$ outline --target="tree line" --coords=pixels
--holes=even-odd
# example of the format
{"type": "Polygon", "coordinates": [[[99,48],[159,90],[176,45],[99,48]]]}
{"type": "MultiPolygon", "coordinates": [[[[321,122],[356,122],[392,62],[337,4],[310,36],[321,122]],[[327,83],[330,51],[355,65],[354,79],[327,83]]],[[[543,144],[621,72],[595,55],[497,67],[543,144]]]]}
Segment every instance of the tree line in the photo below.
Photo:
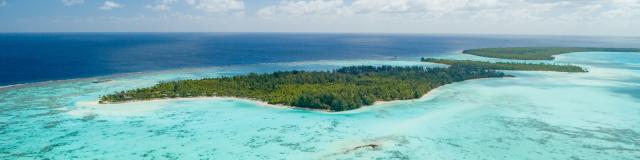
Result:
{"type": "Polygon", "coordinates": [[[527,60],[553,60],[555,55],[576,52],[640,52],[640,48],[606,48],[584,47],[511,47],[509,48],[485,48],[464,50],[463,53],[485,57],[498,58],[506,59],[527,60]]]}
{"type": "Polygon", "coordinates": [[[550,64],[540,63],[536,64],[532,63],[516,62],[487,62],[467,60],[452,60],[446,59],[426,58],[422,58],[421,61],[424,62],[428,62],[444,64],[451,65],[460,65],[470,67],[476,67],[495,70],[512,70],[535,71],[545,71],[568,72],[587,72],[587,70],[582,68],[578,66],[565,64],[562,65],[558,64],[550,64]]]}
{"type": "Polygon", "coordinates": [[[479,78],[504,77],[504,73],[474,65],[460,64],[454,64],[447,68],[427,68],[419,66],[402,67],[396,66],[351,66],[329,71],[281,71],[263,74],[252,73],[245,75],[226,77],[182,80],[160,83],[150,87],[118,92],[100,97],[100,103],[117,103],[138,100],[163,99],[168,98],[213,96],[249,98],[263,101],[273,104],[280,104],[299,107],[332,111],[342,111],[356,109],[363,106],[371,105],[377,101],[384,101],[414,99],[418,98],[435,88],[450,83],[479,78]]]}

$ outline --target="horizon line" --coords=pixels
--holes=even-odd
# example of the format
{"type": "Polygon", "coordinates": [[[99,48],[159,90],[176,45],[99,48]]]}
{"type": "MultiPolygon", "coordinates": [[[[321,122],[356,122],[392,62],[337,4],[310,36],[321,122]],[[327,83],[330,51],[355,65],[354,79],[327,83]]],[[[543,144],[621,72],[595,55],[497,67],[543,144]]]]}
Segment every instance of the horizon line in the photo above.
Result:
{"type": "Polygon", "coordinates": [[[238,32],[234,31],[230,32],[220,31],[210,31],[212,32],[204,31],[156,31],[31,31],[25,32],[21,31],[15,32],[10,32],[0,31],[0,34],[92,34],[90,33],[99,34],[128,34],[126,33],[135,34],[195,34],[199,33],[204,34],[320,34],[343,35],[402,35],[425,36],[441,35],[450,36],[511,36],[542,37],[598,37],[621,38],[640,38],[640,36],[632,35],[601,35],[565,34],[564,35],[558,34],[527,34],[525,33],[521,34],[499,33],[429,33],[407,32],[294,32],[281,32],[275,31],[271,32],[255,31],[246,31],[238,32]]]}

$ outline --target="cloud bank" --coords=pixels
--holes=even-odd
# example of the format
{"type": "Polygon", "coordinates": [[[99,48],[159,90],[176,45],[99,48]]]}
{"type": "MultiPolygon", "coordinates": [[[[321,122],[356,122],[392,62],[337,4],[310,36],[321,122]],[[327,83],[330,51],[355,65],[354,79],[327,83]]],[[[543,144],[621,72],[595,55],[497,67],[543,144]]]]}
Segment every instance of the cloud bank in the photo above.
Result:
{"type": "MultiPolygon", "coordinates": [[[[416,33],[526,34],[581,35],[629,35],[640,36],[637,28],[640,24],[640,0],[267,0],[156,0],[134,1],[100,0],[93,1],[79,0],[60,0],[65,6],[72,6],[80,12],[61,16],[57,11],[47,12],[41,11],[31,18],[22,18],[17,14],[11,13],[15,20],[6,22],[4,26],[0,26],[0,30],[9,31],[27,30],[32,27],[39,31],[59,30],[102,31],[205,32],[337,32],[416,33]],[[96,2],[99,9],[114,11],[86,14],[86,10],[79,11],[81,6],[90,6],[96,2]],[[126,6],[128,9],[112,10],[126,6]],[[38,28],[34,26],[49,26],[46,28],[38,28]]],[[[10,7],[25,6],[29,5],[6,5],[5,0],[0,0],[0,6],[5,5],[0,11],[10,7]]],[[[36,0],[8,1],[12,3],[35,3],[36,0]]]]}
{"type": "Polygon", "coordinates": [[[285,0],[277,4],[264,7],[258,11],[258,16],[271,17],[275,15],[301,15],[324,14],[343,15],[347,14],[356,15],[365,15],[369,14],[402,16],[412,18],[432,19],[436,18],[455,19],[474,19],[497,20],[534,20],[551,19],[578,20],[588,18],[613,18],[617,19],[632,18],[640,18],[640,0],[525,0],[354,0],[350,3],[347,3],[343,0],[303,0],[295,1],[285,0]]]}

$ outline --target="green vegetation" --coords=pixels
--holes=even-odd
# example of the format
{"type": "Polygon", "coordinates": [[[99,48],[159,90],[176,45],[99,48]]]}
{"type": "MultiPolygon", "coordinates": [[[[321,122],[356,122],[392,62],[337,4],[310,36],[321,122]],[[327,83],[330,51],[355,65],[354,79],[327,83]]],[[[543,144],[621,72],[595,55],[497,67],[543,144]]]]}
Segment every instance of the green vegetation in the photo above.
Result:
{"type": "Polygon", "coordinates": [[[513,70],[536,71],[546,71],[569,72],[587,72],[586,70],[578,66],[570,65],[564,65],[546,64],[542,63],[538,64],[527,63],[505,62],[498,62],[494,63],[490,62],[475,61],[469,60],[450,60],[444,59],[426,58],[422,58],[421,61],[451,65],[461,65],[487,69],[496,70],[513,70]]]}
{"type": "Polygon", "coordinates": [[[640,52],[640,48],[595,48],[573,47],[521,47],[519,48],[492,48],[472,49],[463,51],[464,54],[468,54],[485,57],[496,58],[508,59],[527,60],[552,60],[554,59],[553,55],[557,55],[566,53],[577,52],[593,52],[597,51],[606,52],[640,52]]]}
{"type": "Polygon", "coordinates": [[[151,87],[119,92],[101,97],[99,103],[115,103],[140,100],[187,97],[215,96],[230,97],[239,97],[255,99],[267,102],[271,104],[281,104],[306,108],[334,111],[342,111],[356,109],[362,106],[370,105],[377,101],[405,100],[418,98],[435,88],[447,84],[471,79],[497,77],[505,77],[504,73],[472,65],[462,64],[454,64],[447,68],[403,67],[381,66],[358,66],[346,67],[331,71],[296,71],[276,72],[268,74],[251,74],[233,77],[211,78],[196,80],[184,80],[160,83],[151,87]]]}
{"type": "Polygon", "coordinates": [[[144,100],[189,97],[210,97],[214,96],[247,98],[264,101],[270,104],[280,104],[305,108],[333,111],[342,111],[356,109],[367,105],[371,105],[376,101],[384,101],[414,99],[420,97],[433,89],[446,84],[472,79],[482,78],[503,77],[508,76],[495,70],[557,71],[562,72],[586,72],[582,67],[571,65],[537,64],[508,62],[486,62],[466,60],[452,60],[429,58],[422,58],[422,62],[430,62],[451,65],[447,68],[428,68],[416,66],[412,67],[374,66],[357,66],[345,67],[331,71],[282,71],[266,74],[252,74],[230,77],[210,78],[195,80],[183,80],[167,82],[163,82],[147,88],[142,88],[119,92],[101,97],[99,103],[117,103],[140,100],[144,100]]]}

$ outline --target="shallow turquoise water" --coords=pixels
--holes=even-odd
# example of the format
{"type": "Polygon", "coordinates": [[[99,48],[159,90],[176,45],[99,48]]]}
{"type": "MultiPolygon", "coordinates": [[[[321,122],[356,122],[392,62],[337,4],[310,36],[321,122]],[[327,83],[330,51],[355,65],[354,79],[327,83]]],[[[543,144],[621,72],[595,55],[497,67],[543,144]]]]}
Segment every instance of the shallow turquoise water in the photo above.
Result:
{"type": "MultiPolygon", "coordinates": [[[[432,65],[411,61],[375,61],[367,60],[298,62],[194,69],[132,74],[27,85],[0,90],[0,159],[207,159],[447,159],[640,159],[640,62],[640,53],[617,53],[594,52],[559,55],[554,63],[576,63],[590,68],[590,73],[507,72],[518,77],[512,78],[472,80],[445,86],[418,100],[392,102],[341,113],[325,113],[305,110],[271,107],[245,100],[227,99],[184,99],[95,106],[95,101],[99,95],[121,90],[152,85],[158,81],[264,72],[287,69],[325,70],[347,65],[432,65]],[[368,144],[378,144],[379,148],[354,148],[368,144]],[[106,79],[112,80],[101,83],[92,82],[106,79]]],[[[476,58],[457,54],[449,57],[476,58]]]]}

